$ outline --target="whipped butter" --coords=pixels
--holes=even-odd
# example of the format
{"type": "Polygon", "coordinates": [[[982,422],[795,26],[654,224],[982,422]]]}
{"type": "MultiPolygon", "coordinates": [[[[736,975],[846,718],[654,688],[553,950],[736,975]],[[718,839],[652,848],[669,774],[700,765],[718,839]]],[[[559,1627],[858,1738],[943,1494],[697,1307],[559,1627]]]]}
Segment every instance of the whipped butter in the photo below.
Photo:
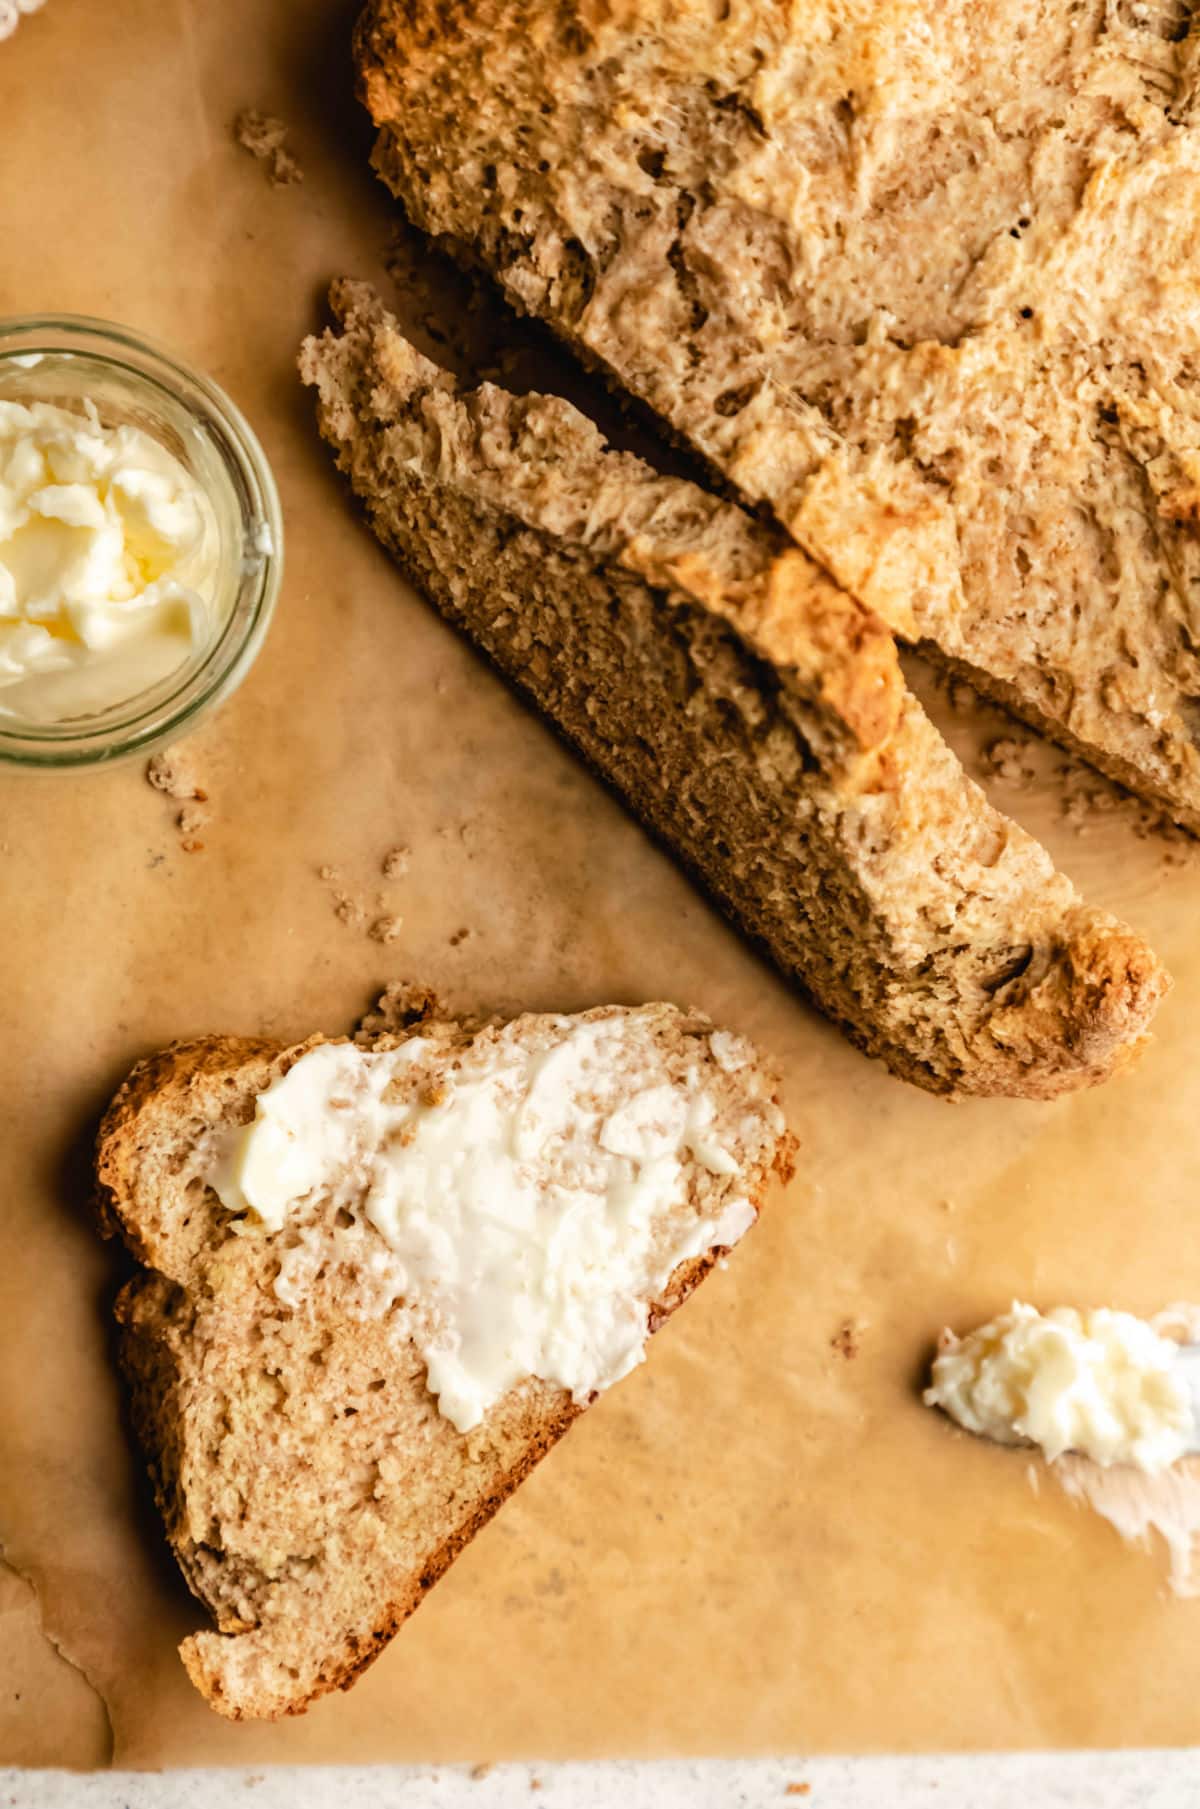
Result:
{"type": "Polygon", "coordinates": [[[966,1429],[1001,1443],[1038,1445],[1050,1461],[1072,1452],[1102,1467],[1127,1464],[1150,1474],[1167,1469],[1191,1448],[1194,1435],[1192,1398],[1179,1366],[1179,1345],[1143,1320],[1117,1310],[1057,1308],[1046,1314],[1016,1302],[1012,1310],[962,1338],[944,1333],[924,1401],[944,1411],[966,1429]]]}
{"type": "MultiPolygon", "coordinates": [[[[740,1151],[759,1161],[783,1125],[755,1072],[736,1111],[706,1090],[697,1064],[681,1078],[636,1012],[547,1019],[550,1046],[532,1047],[505,1029],[451,1054],[417,1033],[391,1051],[365,1051],[349,1044],[318,1045],[258,1097],[254,1119],[221,1154],[209,1179],[228,1210],[242,1216],[244,1233],[283,1234],[277,1296],[293,1305],[315,1214],[346,1239],[372,1228],[377,1271],[390,1273],[390,1296],[402,1301],[439,1410],[465,1433],[515,1384],[532,1376],[559,1385],[581,1404],[643,1360],[650,1310],[679,1262],[739,1240],[756,1213],[735,1185],[740,1151]]],[[[750,1063],[748,1047],[727,1036],[711,1051],[723,1071],[750,1063]]]]}
{"type": "Polygon", "coordinates": [[[220,543],[216,517],[204,489],[178,459],[151,435],[132,424],[103,425],[90,402],[78,414],[49,402],[0,400],[0,713],[45,720],[108,709],[170,676],[211,634],[220,543]]]}

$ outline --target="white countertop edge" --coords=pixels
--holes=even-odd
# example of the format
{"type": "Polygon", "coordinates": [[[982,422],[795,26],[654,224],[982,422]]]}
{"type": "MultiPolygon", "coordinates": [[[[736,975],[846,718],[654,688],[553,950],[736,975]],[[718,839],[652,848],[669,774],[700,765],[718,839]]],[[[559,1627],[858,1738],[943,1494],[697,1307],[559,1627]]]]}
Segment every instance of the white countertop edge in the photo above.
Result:
{"type": "Polygon", "coordinates": [[[482,1767],[314,1767],[93,1773],[0,1769],[0,1804],[6,1809],[236,1809],[387,1809],[402,1803],[405,1809],[758,1809],[774,1804],[819,1809],[992,1809],[1194,1809],[1200,1802],[1200,1751],[1188,1749],[1044,1754],[981,1754],[913,1757],[607,1762],[482,1767]]]}

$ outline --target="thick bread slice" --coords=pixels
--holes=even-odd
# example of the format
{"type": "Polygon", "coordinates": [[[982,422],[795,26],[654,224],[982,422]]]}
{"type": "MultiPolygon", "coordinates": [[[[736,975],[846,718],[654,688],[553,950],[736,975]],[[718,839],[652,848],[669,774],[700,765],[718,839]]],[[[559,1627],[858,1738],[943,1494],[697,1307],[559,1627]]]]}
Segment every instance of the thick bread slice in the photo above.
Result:
{"type": "Polygon", "coordinates": [[[513,396],[486,383],[468,395],[406,341],[369,290],[347,283],[334,292],[345,330],[306,342],[301,370],[318,391],[319,422],[379,535],[431,597],[552,720],[728,911],[861,1047],[931,1091],[1045,1097],[1104,1079],[1137,1048],[1167,981],[1149,949],[1112,917],[1086,907],[1036,842],[988,806],[905,688],[889,632],[779,533],[697,488],[607,449],[592,424],[559,398],[513,396]]]}
{"type": "MultiPolygon", "coordinates": [[[[425,1366],[405,1328],[404,1302],[377,1291],[386,1242],[364,1222],[347,1245],[346,1217],[328,1198],[312,1197],[301,1222],[271,1233],[227,1213],[206,1181],[222,1138],[254,1117],[256,1096],[324,1038],[288,1049],[266,1042],[214,1038],[171,1048],[137,1067],[110,1107],[97,1140],[98,1198],[103,1229],[120,1234],[146,1269],[118,1297],[122,1366],[131,1387],[133,1417],[172,1547],[188,1584],[214,1615],[218,1630],[195,1633],[180,1649],[190,1675],[213,1707],[231,1718],[270,1718],[302,1712],[321,1693],[348,1686],[375,1657],[460,1551],[583,1409],[563,1387],[531,1379],[505,1393],[474,1431],[458,1433],[427,1390],[425,1366]]],[[[406,1075],[442,1112],[453,1113],[456,1068],[463,1058],[498,1064],[518,1048],[537,1054],[574,1026],[618,1019],[624,1047],[675,1090],[714,1101],[714,1124],[735,1172],[715,1174],[699,1157],[685,1162],[686,1198],[671,1208],[674,1223],[712,1223],[736,1199],[743,1223],[760,1205],[772,1172],[789,1173],[792,1144],[775,1101],[776,1083],[748,1045],[664,1004],[631,1010],[603,1009],[572,1019],[530,1017],[477,1029],[430,1020],[414,1026],[428,1046],[406,1075]]],[[[647,1303],[652,1330],[687,1297],[721,1252],[715,1245],[676,1266],[661,1297],[647,1303]]],[[[373,1052],[398,1048],[406,1032],[359,1040],[373,1052]]]]}
{"type": "Polygon", "coordinates": [[[1200,41],[1183,0],[901,0],[897,3],[667,0],[373,0],[359,26],[358,57],[366,99],[379,126],[375,166],[419,225],[488,265],[508,294],[651,407],[750,500],[769,504],[800,545],[903,636],[923,641],[981,688],[1200,831],[1200,185],[1200,41]]]}

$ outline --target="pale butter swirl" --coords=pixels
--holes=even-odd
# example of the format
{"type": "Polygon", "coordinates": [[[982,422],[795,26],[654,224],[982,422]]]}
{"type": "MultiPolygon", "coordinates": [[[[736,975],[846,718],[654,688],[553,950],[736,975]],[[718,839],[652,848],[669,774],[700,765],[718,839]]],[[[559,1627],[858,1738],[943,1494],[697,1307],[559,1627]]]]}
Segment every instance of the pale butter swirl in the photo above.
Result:
{"type": "Polygon", "coordinates": [[[462,1432],[474,1427],[509,1388],[531,1375],[561,1385],[581,1404],[641,1362],[649,1330],[648,1314],[680,1262],[737,1242],[756,1216],[739,1183],[743,1162],[760,1163],[783,1123],[737,1038],[711,1039],[718,1070],[735,1060],[744,1080],[734,1103],[696,1067],[683,1085],[634,1012],[550,1020],[550,1046],[531,1049],[506,1028],[493,1041],[466,1049],[432,1089],[426,1079],[415,1092],[405,1075],[427,1074],[431,1046],[418,1034],[391,1050],[371,1053],[347,1044],[318,1045],[258,1097],[255,1117],[208,1174],[224,1205],[267,1233],[285,1233],[276,1295],[289,1307],[302,1303],[285,1244],[288,1226],[339,1207],[346,1223],[371,1227],[392,1259],[392,1291],[414,1310],[412,1330],[441,1412],[462,1432]]]}
{"type": "Polygon", "coordinates": [[[36,706],[48,700],[65,712],[102,709],[124,701],[173,672],[210,635],[214,584],[219,562],[219,534],[213,507],[200,484],[176,457],[148,433],[131,424],[103,425],[89,401],[80,414],[47,402],[0,401],[0,680],[0,708],[16,714],[55,714],[36,706]]]}

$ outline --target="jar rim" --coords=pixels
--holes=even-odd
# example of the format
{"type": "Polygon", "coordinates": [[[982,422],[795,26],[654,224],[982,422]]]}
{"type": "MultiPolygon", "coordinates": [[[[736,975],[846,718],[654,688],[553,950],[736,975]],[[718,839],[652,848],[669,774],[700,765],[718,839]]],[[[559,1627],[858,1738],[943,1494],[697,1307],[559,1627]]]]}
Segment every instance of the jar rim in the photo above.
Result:
{"type": "Polygon", "coordinates": [[[91,316],[51,313],[0,317],[0,369],[15,356],[85,356],[122,374],[126,381],[160,393],[192,417],[216,449],[237,500],[245,546],[234,603],[204,655],[151,689],[88,718],[45,724],[0,716],[0,765],[57,770],[94,766],[149,752],[184,734],[237,688],[254,662],[271,620],[282,579],[284,540],[281,505],[274,476],[260,441],[241,410],[221,386],[179,354],[129,326],[91,316]]]}

